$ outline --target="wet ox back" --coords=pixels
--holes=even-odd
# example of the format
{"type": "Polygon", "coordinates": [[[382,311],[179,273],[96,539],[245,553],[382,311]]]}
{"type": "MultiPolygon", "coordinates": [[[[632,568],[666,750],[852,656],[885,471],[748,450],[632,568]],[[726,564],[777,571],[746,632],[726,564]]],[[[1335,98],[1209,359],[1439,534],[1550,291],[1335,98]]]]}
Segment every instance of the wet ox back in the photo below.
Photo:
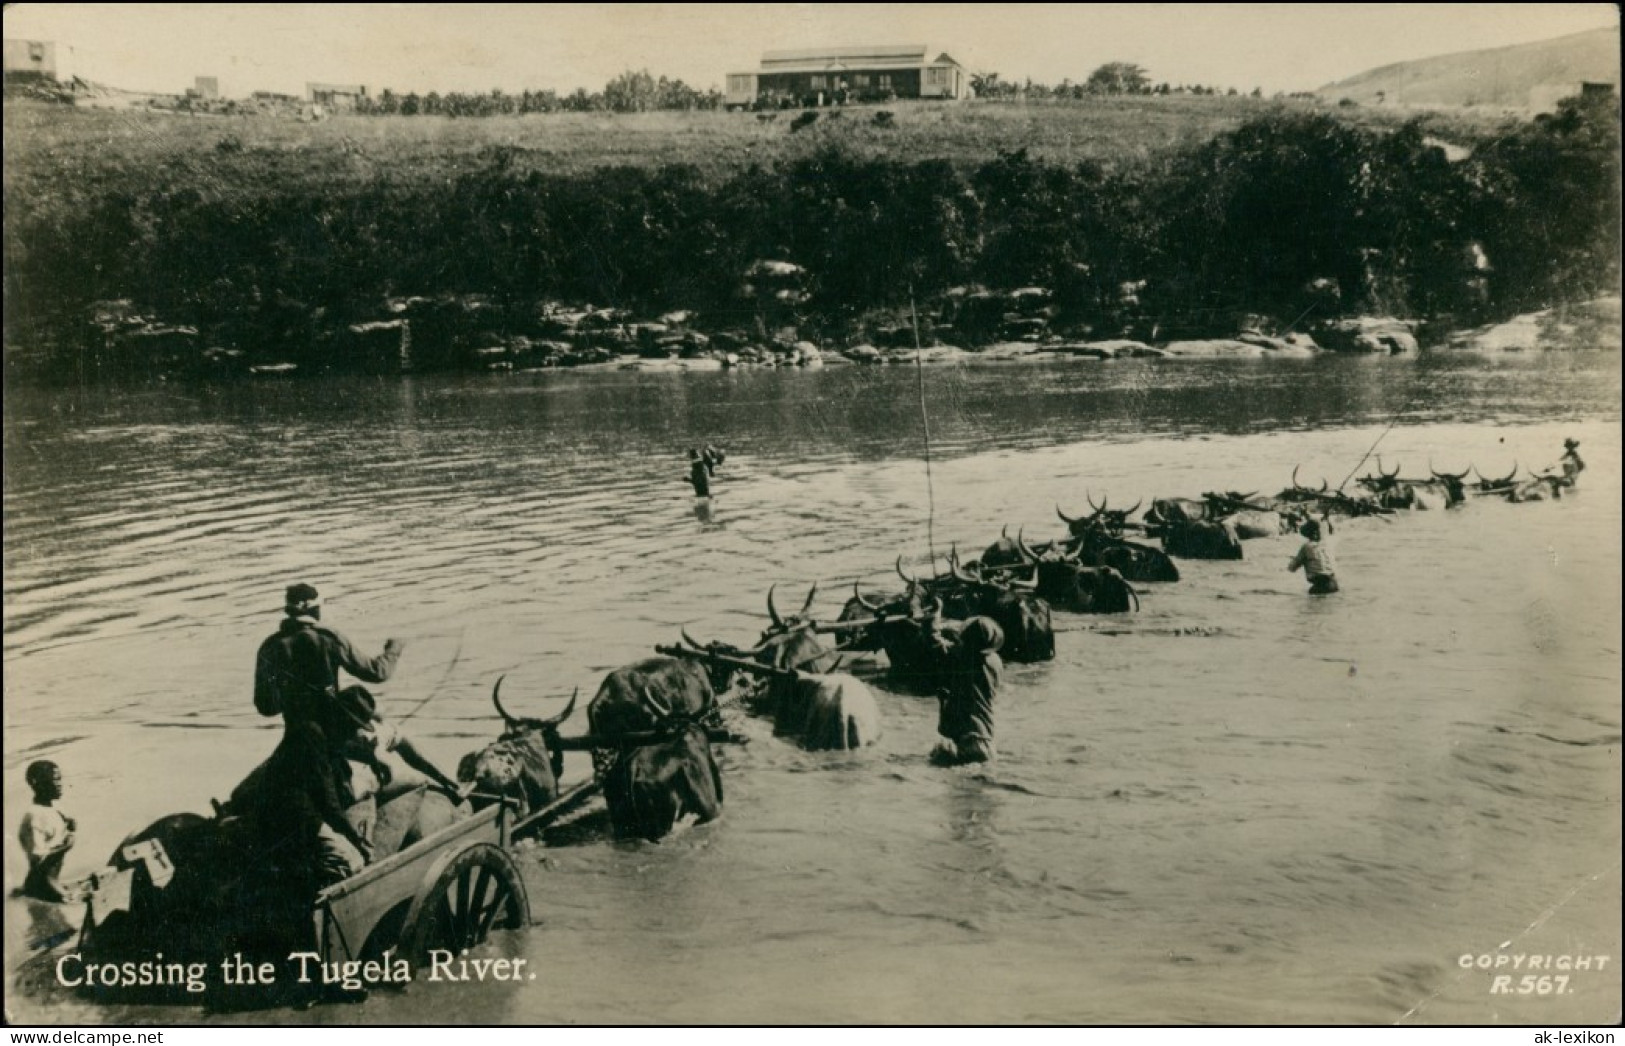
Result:
{"type": "Polygon", "coordinates": [[[845,673],[816,674],[803,672],[798,678],[775,687],[774,725],[776,735],[797,738],[804,747],[815,750],[853,749],[874,743],[880,735],[880,713],[872,691],[860,679],[845,673]]]}
{"type": "Polygon", "coordinates": [[[611,672],[604,680],[588,708],[589,728],[594,737],[612,739],[626,734],[652,731],[658,726],[657,715],[645,705],[644,694],[652,693],[669,706],[671,714],[681,717],[697,717],[714,705],[714,692],[704,668],[694,662],[673,658],[649,658],[611,672]]]}

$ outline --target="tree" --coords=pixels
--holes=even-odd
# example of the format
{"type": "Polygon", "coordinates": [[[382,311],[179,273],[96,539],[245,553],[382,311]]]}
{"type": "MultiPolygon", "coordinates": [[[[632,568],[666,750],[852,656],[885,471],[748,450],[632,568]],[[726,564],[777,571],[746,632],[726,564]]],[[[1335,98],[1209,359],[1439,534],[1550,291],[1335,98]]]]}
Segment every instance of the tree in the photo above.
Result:
{"type": "Polygon", "coordinates": [[[627,71],[610,81],[606,86],[603,93],[606,106],[614,112],[642,112],[657,108],[659,87],[653,76],[646,69],[637,72],[627,71]]]}
{"type": "Polygon", "coordinates": [[[1093,93],[1116,94],[1142,94],[1148,91],[1150,83],[1147,71],[1136,64],[1123,62],[1111,62],[1098,67],[1089,77],[1084,86],[1093,93]]]}

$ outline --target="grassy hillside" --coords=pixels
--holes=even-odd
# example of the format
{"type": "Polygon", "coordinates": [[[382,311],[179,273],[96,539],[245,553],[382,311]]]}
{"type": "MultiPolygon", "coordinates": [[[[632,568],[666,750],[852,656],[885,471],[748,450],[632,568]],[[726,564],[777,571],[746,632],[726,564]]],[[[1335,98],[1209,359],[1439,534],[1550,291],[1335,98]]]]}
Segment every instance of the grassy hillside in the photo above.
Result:
{"type": "MultiPolygon", "coordinates": [[[[666,112],[626,115],[562,113],[471,119],[436,117],[341,117],[314,124],[263,117],[193,117],[136,110],[77,109],[13,103],[5,107],[5,182],[8,202],[75,201],[159,179],[204,190],[211,184],[341,188],[383,177],[412,185],[442,182],[499,157],[514,174],[580,175],[611,166],[690,165],[714,181],[755,164],[800,160],[837,144],[856,158],[902,161],[945,160],[965,170],[1020,148],[1036,159],[1068,166],[1087,160],[1115,168],[1194,146],[1268,112],[1318,112],[1325,107],[1299,100],[1285,103],[1239,97],[1133,97],[1055,102],[911,103],[821,111],[815,123],[792,132],[793,111],[762,119],[751,113],[666,112]],[[886,126],[876,121],[882,111],[894,114],[886,126]]],[[[1497,130],[1497,121],[1480,116],[1441,115],[1427,118],[1429,132],[1468,145],[1497,130]]],[[[1389,112],[1343,107],[1336,117],[1355,126],[1394,128],[1405,117],[1389,112]]]]}
{"type": "Polygon", "coordinates": [[[1417,105],[1527,107],[1532,89],[1539,85],[1592,81],[1620,83],[1620,38],[1616,29],[1601,29],[1530,44],[1452,54],[1380,67],[1319,89],[1322,96],[1331,100],[1348,98],[1367,106],[1378,102],[1380,96],[1386,104],[1417,105]]]}

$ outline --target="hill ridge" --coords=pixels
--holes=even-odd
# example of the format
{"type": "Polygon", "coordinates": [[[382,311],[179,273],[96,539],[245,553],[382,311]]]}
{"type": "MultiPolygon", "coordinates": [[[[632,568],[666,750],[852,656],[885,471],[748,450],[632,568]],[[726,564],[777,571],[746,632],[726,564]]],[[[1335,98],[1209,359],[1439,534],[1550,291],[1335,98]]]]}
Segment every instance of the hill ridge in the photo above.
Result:
{"type": "Polygon", "coordinates": [[[1582,81],[1605,81],[1620,84],[1618,26],[1584,31],[1530,43],[1455,52],[1376,67],[1318,88],[1318,94],[1337,99],[1348,98],[1361,104],[1488,105],[1518,108],[1538,107],[1536,87],[1582,81]]]}

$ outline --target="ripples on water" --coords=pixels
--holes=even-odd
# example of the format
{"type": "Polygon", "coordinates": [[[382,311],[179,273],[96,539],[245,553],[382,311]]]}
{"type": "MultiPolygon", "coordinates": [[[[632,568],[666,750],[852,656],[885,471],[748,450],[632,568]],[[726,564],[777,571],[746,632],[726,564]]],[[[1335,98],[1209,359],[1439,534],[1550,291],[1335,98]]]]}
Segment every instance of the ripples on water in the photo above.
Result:
{"type": "MultiPolygon", "coordinates": [[[[1060,530],[1053,510],[1218,488],[1277,491],[1300,462],[1304,480],[1339,483],[1373,441],[1406,472],[1548,466],[1573,434],[1591,465],[1574,499],[1351,523],[1337,532],[1344,594],[1312,602],[1284,567],[1296,539],[1249,542],[1243,563],[1186,563],[1177,586],[1145,586],[1142,614],[1126,619],[1062,617],[1056,662],[1010,668],[999,707],[1001,761],[992,769],[943,772],[925,766],[936,720],[931,701],[880,690],[886,736],[858,755],[807,755],[769,737],[727,751],[727,817],[660,847],[610,844],[590,830],[528,862],[538,927],[512,943],[540,966],[544,988],[465,991],[449,1004],[468,1019],[543,1021],[1398,1021],[1501,1021],[1604,1020],[1619,1010],[1618,974],[1584,980],[1567,1000],[1489,998],[1488,977],[1456,968],[1458,955],[1495,950],[1572,892],[1523,942],[1531,951],[1619,953],[1619,357],[1581,354],[1529,359],[1401,359],[982,365],[927,370],[936,515],[929,527],[915,374],[908,369],[668,374],[610,372],[8,395],[5,451],[6,773],[47,752],[63,764],[87,866],[137,824],[225,793],[276,738],[248,703],[250,659],[293,578],[317,582],[333,622],[366,647],[399,635],[409,650],[383,701],[446,763],[494,728],[488,687],[506,671],[514,704],[540,712],[687,627],[696,634],[748,641],[761,626],[770,584],[792,605],[818,580],[820,611],[833,613],[855,579],[884,591],[897,554],[924,571],[929,544],[978,551],[1006,524],[1040,537],[1060,530]],[[689,497],[683,449],[710,439],[731,450],[708,516],[689,497]]],[[[448,996],[423,989],[304,1019],[377,1022],[445,1019],[448,996]]],[[[78,1005],[46,994],[36,1004],[56,1015],[78,1005]]],[[[8,826],[27,798],[7,788],[8,826]]]]}

